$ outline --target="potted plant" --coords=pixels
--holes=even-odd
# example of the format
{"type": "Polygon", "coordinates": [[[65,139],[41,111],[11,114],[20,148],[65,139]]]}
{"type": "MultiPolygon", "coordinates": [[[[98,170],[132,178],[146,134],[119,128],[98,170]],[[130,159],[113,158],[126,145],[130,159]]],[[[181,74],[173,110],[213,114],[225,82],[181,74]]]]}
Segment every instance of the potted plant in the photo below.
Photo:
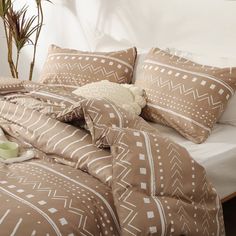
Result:
{"type": "Polygon", "coordinates": [[[34,0],[37,10],[37,14],[29,14],[28,7],[27,5],[23,5],[20,9],[15,10],[14,4],[18,1],[6,0],[0,0],[0,18],[2,19],[7,46],[8,58],[8,62],[11,74],[15,78],[19,78],[19,72],[18,70],[19,66],[20,54],[22,50],[25,46],[29,44],[33,46],[32,60],[30,64],[29,75],[28,79],[31,81],[33,77],[33,73],[34,69],[37,50],[37,46],[43,24],[44,19],[44,15],[42,3],[44,1],[50,2],[50,0],[34,0]],[[16,52],[16,56],[14,58],[14,52],[16,52]]]}

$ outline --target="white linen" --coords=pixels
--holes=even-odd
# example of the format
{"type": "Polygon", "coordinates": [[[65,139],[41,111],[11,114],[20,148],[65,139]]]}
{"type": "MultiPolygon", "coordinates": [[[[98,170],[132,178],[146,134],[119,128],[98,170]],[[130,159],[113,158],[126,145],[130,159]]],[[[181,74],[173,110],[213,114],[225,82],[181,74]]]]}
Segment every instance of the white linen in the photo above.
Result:
{"type": "Polygon", "coordinates": [[[201,144],[195,144],[181,136],[173,129],[159,124],[149,123],[154,127],[156,127],[159,131],[187,149],[192,157],[200,164],[205,168],[209,179],[212,183],[221,198],[222,199],[228,196],[236,191],[236,127],[228,125],[216,124],[211,135],[207,140],[207,141],[201,144]]]}

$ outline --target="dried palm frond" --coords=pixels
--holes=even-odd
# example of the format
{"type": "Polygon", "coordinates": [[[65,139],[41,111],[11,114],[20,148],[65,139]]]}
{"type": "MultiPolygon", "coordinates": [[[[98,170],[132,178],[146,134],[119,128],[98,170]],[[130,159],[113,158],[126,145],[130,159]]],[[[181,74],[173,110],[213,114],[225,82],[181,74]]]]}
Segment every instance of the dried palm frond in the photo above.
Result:
{"type": "Polygon", "coordinates": [[[9,8],[10,8],[12,4],[11,0],[0,0],[0,17],[3,18],[4,18],[7,13],[9,8]]]}
{"type": "MultiPolygon", "coordinates": [[[[38,7],[40,5],[43,0],[37,0],[35,0],[35,1],[38,7]]],[[[44,0],[45,1],[52,3],[50,0],[44,0]]]]}
{"type": "Polygon", "coordinates": [[[24,6],[19,10],[15,10],[13,6],[15,6],[15,2],[11,0],[0,0],[0,18],[2,18],[7,45],[8,52],[8,62],[11,73],[13,77],[18,78],[18,67],[20,56],[21,49],[25,46],[29,44],[33,44],[33,50],[32,61],[30,67],[29,80],[32,80],[34,67],[36,58],[37,45],[43,24],[44,18],[44,14],[42,4],[43,1],[51,3],[51,0],[34,0],[37,7],[37,11],[36,15],[31,15],[31,17],[26,16],[28,12],[28,7],[24,6]],[[15,61],[13,56],[14,52],[13,43],[15,44],[16,48],[16,58],[15,61]]]}
{"type": "Polygon", "coordinates": [[[37,24],[35,26],[34,24],[37,18],[37,16],[32,16],[28,18],[26,17],[27,9],[29,9],[25,6],[18,10],[14,10],[11,6],[9,9],[6,15],[6,22],[8,27],[12,34],[17,50],[18,51],[19,51],[25,46],[30,43],[33,44],[33,42],[30,38],[33,33],[41,26],[37,24]]]}

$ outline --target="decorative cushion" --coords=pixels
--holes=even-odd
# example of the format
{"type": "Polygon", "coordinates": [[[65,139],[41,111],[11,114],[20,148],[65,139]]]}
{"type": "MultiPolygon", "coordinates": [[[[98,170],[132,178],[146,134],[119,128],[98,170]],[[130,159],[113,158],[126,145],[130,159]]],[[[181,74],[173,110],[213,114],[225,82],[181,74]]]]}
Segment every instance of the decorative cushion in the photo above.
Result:
{"type": "Polygon", "coordinates": [[[210,134],[214,124],[217,122],[224,111],[228,102],[235,92],[236,86],[236,68],[220,68],[202,65],[198,64],[187,59],[172,55],[167,52],[154,47],[148,54],[143,64],[139,70],[139,75],[136,79],[135,85],[145,89],[147,95],[148,103],[143,112],[144,118],[154,122],[162,123],[172,127],[185,137],[190,140],[196,143],[201,143],[205,141],[210,134]]]}
{"type": "Polygon", "coordinates": [[[87,98],[105,98],[110,100],[116,104],[117,105],[129,111],[138,115],[141,113],[141,109],[146,105],[144,90],[133,85],[125,84],[119,84],[115,83],[105,80],[101,81],[88,84],[87,84],[74,90],[73,93],[79,96],[81,96],[87,98]]]}
{"type": "Polygon", "coordinates": [[[45,63],[40,79],[41,83],[57,85],[58,86],[63,86],[67,88],[75,88],[89,83],[103,80],[107,80],[118,83],[131,83],[133,74],[133,70],[136,58],[136,49],[135,47],[120,51],[110,52],[86,52],[70,49],[65,49],[52,45],[49,49],[48,56],[45,63]]]}

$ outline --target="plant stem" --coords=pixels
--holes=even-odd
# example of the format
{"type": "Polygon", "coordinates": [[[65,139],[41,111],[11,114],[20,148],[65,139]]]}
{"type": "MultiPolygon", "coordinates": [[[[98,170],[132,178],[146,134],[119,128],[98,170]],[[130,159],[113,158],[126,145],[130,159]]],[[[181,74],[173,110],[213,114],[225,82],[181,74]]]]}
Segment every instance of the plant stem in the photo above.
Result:
{"type": "Polygon", "coordinates": [[[17,80],[19,78],[18,75],[18,68],[19,60],[20,52],[21,51],[17,50],[17,55],[15,68],[16,76],[17,80]]]}
{"type": "Polygon", "coordinates": [[[33,73],[34,69],[36,56],[37,50],[37,46],[39,38],[43,24],[44,17],[43,15],[43,11],[41,1],[40,1],[37,7],[38,13],[37,12],[38,16],[38,23],[39,27],[36,32],[34,47],[33,52],[33,58],[31,63],[30,66],[29,80],[31,81],[33,77],[33,73]]]}
{"type": "Polygon", "coordinates": [[[3,17],[3,22],[5,35],[7,44],[8,52],[8,62],[11,74],[15,79],[16,77],[16,70],[12,57],[12,36],[10,30],[9,31],[9,35],[8,33],[6,23],[4,18],[3,17]]]}

